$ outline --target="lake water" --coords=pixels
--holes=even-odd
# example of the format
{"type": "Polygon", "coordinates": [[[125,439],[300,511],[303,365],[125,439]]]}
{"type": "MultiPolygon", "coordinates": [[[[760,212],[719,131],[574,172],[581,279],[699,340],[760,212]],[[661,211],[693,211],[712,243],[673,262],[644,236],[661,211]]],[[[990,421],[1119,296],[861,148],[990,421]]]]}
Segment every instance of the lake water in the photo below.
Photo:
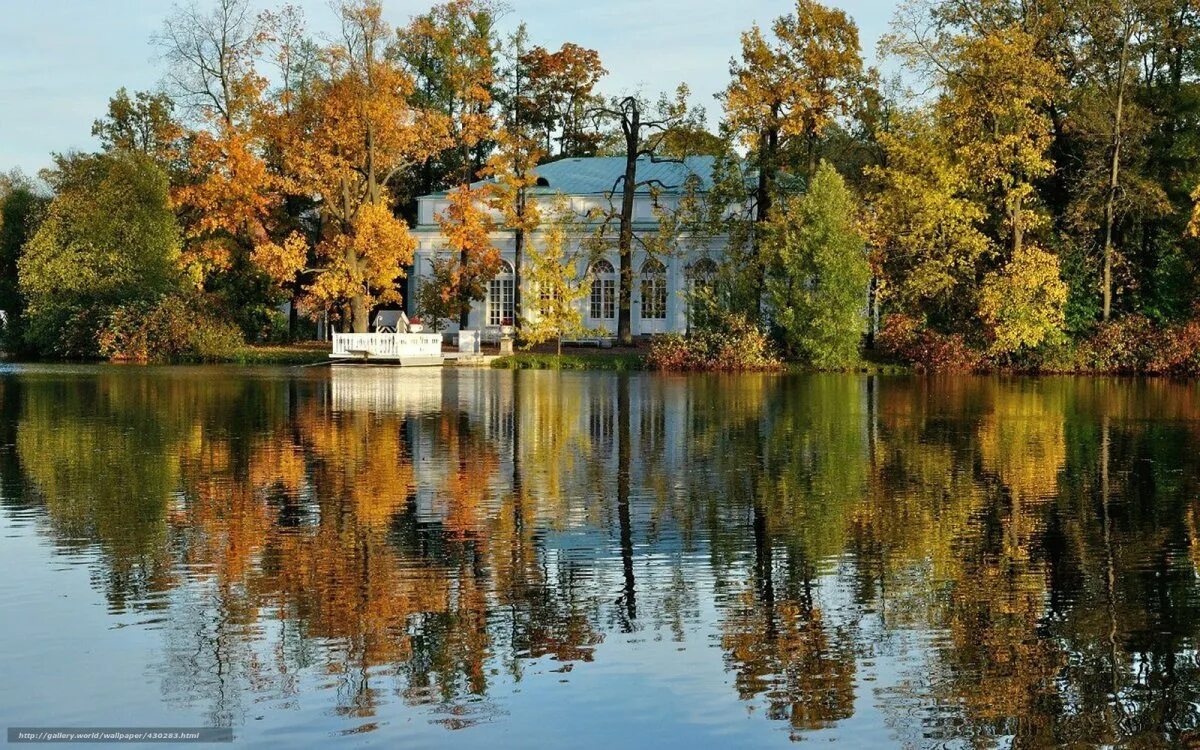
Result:
{"type": "Polygon", "coordinates": [[[455,370],[12,367],[0,372],[0,722],[6,726],[232,726],[240,746],[683,748],[786,747],[795,741],[836,742],[845,747],[1178,747],[1200,738],[1200,388],[1170,381],[754,375],[723,377],[455,370]]]}

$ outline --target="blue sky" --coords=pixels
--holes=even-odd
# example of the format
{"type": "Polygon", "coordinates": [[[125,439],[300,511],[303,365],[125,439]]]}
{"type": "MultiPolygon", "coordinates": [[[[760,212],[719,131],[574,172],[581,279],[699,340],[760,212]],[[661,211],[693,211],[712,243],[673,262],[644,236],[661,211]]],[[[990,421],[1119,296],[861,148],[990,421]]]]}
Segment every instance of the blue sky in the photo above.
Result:
{"type": "MultiPolygon", "coordinates": [[[[156,88],[163,69],[149,40],[171,8],[164,0],[42,0],[38,2],[7,3],[0,29],[0,172],[16,167],[31,174],[48,164],[50,152],[95,148],[90,132],[91,122],[104,111],[108,97],[123,85],[131,90],[156,88]]],[[[651,94],[687,81],[697,100],[708,109],[710,125],[720,116],[712,96],[726,84],[729,57],[737,51],[739,33],[754,21],[765,23],[792,8],[790,0],[602,0],[596,4],[564,0],[509,0],[510,12],[501,24],[507,28],[526,20],[533,42],[554,48],[566,40],[597,49],[610,73],[602,88],[615,94],[640,88],[651,94]]],[[[860,27],[865,58],[873,59],[877,38],[885,32],[895,4],[890,0],[832,0],[851,15],[860,27]]],[[[326,0],[290,0],[305,9],[310,29],[319,36],[332,28],[333,16],[326,0]]],[[[398,25],[430,6],[428,0],[383,0],[389,19],[398,25]]],[[[269,0],[253,0],[258,7],[279,5],[269,0]]]]}

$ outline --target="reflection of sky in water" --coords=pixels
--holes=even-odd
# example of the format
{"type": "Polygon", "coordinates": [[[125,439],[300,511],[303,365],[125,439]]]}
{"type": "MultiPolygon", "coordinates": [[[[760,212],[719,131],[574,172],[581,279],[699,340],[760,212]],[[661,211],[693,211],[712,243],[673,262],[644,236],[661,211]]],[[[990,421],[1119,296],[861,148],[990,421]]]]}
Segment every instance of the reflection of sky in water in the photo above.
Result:
{"type": "Polygon", "coordinates": [[[1133,381],[925,381],[850,377],[709,379],[591,374],[346,370],[319,372],[34,368],[1,377],[0,518],[0,717],[6,725],[202,725],[228,719],[246,745],[302,745],[336,737],[346,744],[391,746],[758,747],[834,739],[849,747],[1006,745],[1075,737],[1086,747],[1120,732],[1170,744],[1197,721],[1186,700],[1200,685],[1192,660],[1197,610],[1193,405],[1189,388],[1133,381]],[[1125,700],[1121,715],[1104,713],[1114,678],[1125,700]]]}

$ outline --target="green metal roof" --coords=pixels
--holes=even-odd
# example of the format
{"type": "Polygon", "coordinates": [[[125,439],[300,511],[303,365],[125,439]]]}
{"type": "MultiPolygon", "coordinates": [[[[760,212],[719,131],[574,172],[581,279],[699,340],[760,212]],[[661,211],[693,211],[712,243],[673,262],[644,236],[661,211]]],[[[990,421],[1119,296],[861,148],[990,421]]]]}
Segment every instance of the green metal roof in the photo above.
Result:
{"type": "MultiPolygon", "coordinates": [[[[584,195],[601,195],[621,188],[617,181],[625,171],[625,156],[611,156],[607,157],[565,158],[538,166],[535,171],[540,183],[534,192],[547,194],[584,195]]],[[[694,176],[700,180],[700,190],[707,191],[712,187],[712,175],[715,158],[711,156],[692,156],[679,161],[656,161],[649,157],[639,158],[637,168],[638,193],[647,194],[656,189],[662,193],[682,192],[689,177],[694,176]]],[[[445,196],[444,192],[422,197],[445,196]]],[[[481,181],[472,186],[481,186],[489,181],[481,181]]]]}

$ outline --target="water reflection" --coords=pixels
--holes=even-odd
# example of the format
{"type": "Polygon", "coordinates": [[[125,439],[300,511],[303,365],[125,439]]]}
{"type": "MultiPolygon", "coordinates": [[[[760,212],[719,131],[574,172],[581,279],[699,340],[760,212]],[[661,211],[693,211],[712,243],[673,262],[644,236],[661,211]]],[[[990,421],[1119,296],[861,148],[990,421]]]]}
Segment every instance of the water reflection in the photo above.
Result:
{"type": "MultiPolygon", "coordinates": [[[[592,673],[609,660],[662,641],[719,663],[727,679],[691,687],[751,710],[754,721],[724,726],[725,737],[843,737],[871,727],[904,746],[1174,746],[1194,738],[1199,712],[1200,530],[1196,457],[1200,407],[1193,386],[1157,381],[951,379],[942,381],[832,376],[644,377],[526,372],[416,372],[361,368],[302,373],[99,368],[92,370],[23,370],[0,378],[0,475],[6,512],[37,517],[35,531],[68,556],[82,556],[113,617],[136,615],[139,626],[163,634],[148,663],[168,704],[199,708],[209,724],[243,726],[259,712],[331,711],[334,731],[371,732],[401,714],[455,729],[504,722],[519,686],[592,673]]],[[[684,663],[657,656],[643,667],[666,680],[684,663]]],[[[632,689],[604,709],[616,715],[648,697],[632,689]]]]}

